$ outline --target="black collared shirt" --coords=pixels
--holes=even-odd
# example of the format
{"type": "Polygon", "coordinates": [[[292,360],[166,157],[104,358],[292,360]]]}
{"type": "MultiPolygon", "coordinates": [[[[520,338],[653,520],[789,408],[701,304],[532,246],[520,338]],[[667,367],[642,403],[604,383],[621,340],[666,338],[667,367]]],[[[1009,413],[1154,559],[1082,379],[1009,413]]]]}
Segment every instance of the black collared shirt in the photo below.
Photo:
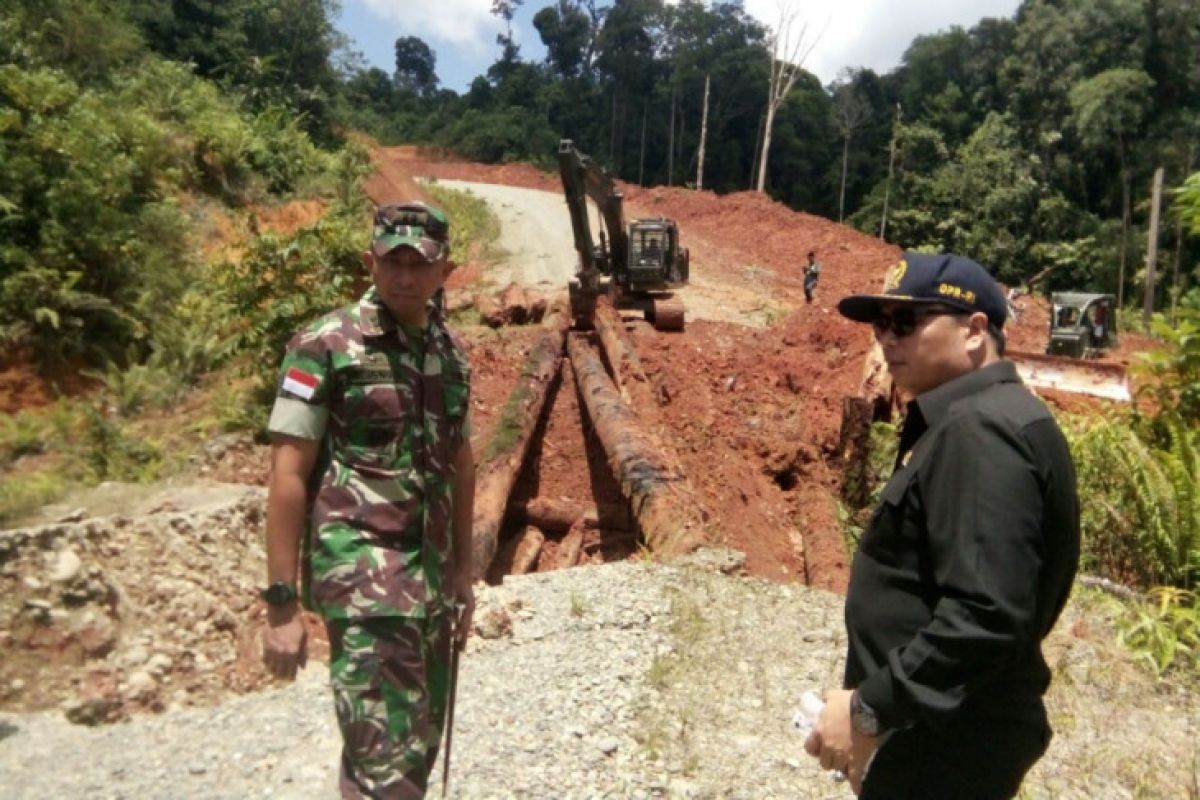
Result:
{"type": "Polygon", "coordinates": [[[1001,361],[947,382],[910,402],[902,431],[896,469],[886,485],[853,562],[846,605],[849,645],[845,680],[878,715],[887,729],[919,723],[935,725],[968,708],[985,716],[1031,718],[1044,713],[1040,700],[1051,678],[1040,648],[1066,602],[1078,563],[1079,528],[1075,473],[1066,440],[1047,408],[1023,386],[1012,362],[1001,361]]]}

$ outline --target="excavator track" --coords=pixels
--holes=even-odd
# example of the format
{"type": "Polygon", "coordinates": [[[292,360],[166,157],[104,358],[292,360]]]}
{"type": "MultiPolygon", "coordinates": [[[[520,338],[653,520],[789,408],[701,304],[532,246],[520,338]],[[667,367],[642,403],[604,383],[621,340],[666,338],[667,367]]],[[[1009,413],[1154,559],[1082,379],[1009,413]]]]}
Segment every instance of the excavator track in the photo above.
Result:
{"type": "Polygon", "coordinates": [[[683,301],[675,297],[654,298],[648,315],[655,329],[665,331],[680,331],[684,329],[685,323],[685,307],[683,301]]]}

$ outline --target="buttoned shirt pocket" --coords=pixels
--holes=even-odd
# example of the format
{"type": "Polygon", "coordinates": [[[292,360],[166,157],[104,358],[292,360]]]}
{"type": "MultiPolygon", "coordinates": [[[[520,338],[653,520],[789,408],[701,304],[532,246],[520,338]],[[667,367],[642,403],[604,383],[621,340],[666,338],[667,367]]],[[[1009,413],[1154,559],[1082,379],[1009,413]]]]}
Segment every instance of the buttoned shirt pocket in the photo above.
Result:
{"type": "Polygon", "coordinates": [[[908,511],[909,495],[916,477],[915,471],[909,467],[901,467],[891,477],[881,493],[880,499],[860,544],[860,549],[877,561],[885,564],[898,565],[915,555],[919,532],[914,520],[910,519],[908,511]]]}
{"type": "Polygon", "coordinates": [[[405,402],[398,387],[392,383],[362,383],[353,386],[354,400],[344,424],[340,457],[348,466],[376,471],[382,470],[391,471],[404,469],[412,465],[409,449],[405,446],[411,424],[405,402]]]}

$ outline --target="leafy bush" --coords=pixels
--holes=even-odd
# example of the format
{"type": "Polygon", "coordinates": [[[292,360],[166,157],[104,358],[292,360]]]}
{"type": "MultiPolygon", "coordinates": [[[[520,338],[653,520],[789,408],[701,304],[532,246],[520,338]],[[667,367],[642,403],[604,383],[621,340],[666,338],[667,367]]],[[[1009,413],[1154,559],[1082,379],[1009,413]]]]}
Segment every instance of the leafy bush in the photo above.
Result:
{"type": "Polygon", "coordinates": [[[263,402],[270,398],[276,372],[287,342],[303,325],[351,300],[364,277],[360,257],[369,233],[365,224],[365,215],[343,212],[328,215],[287,237],[266,233],[253,240],[239,262],[226,261],[213,267],[217,286],[231,306],[234,323],[233,344],[240,354],[242,364],[257,376],[263,402]]]}
{"type": "Polygon", "coordinates": [[[1162,422],[1168,438],[1158,447],[1147,444],[1138,434],[1131,419],[1111,419],[1080,429],[1081,422],[1069,427],[1069,436],[1077,469],[1082,509],[1083,549],[1082,568],[1122,582],[1139,586],[1168,585],[1186,588],[1197,586],[1200,569],[1200,432],[1186,427],[1177,416],[1172,422],[1162,422]]]}
{"type": "Polygon", "coordinates": [[[1118,640],[1132,651],[1159,676],[1174,667],[1200,674],[1200,605],[1196,593],[1171,587],[1158,587],[1149,593],[1149,603],[1130,607],[1118,622],[1119,631],[1118,640]]]}
{"type": "Polygon", "coordinates": [[[1172,326],[1160,315],[1155,315],[1151,327],[1153,335],[1164,342],[1166,347],[1140,355],[1140,361],[1135,368],[1139,374],[1140,394],[1153,400],[1158,407],[1176,410],[1184,423],[1190,426],[1200,424],[1200,313],[1184,308],[1176,325],[1172,326]]]}

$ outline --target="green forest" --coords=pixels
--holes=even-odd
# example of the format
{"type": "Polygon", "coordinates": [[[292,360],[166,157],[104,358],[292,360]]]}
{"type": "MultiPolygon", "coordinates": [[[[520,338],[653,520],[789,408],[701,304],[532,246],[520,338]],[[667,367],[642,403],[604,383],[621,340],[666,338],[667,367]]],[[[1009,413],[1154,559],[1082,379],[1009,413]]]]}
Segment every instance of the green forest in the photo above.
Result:
{"type": "Polygon", "coordinates": [[[1163,170],[1164,201],[1150,332],[1164,343],[1140,368],[1152,412],[1125,411],[1098,425],[1068,419],[1087,505],[1085,568],[1141,587],[1172,586],[1171,603],[1140,629],[1155,667],[1200,662],[1200,614],[1193,595],[1200,573],[1200,9],[1195,0],[1028,0],[1010,17],[932,33],[911,41],[898,68],[885,74],[850,67],[830,86],[781,59],[770,29],[735,2],[562,0],[534,12],[518,0],[493,0],[492,11],[504,24],[492,65],[461,94],[440,86],[433,49],[414,35],[396,38],[394,70],[372,68],[336,28],[337,0],[0,0],[0,341],[46,370],[82,365],[101,387],[100,396],[0,418],[0,523],[82,481],[154,479],[175,467],[176,448],[136,432],[136,414],[166,406],[219,373],[203,432],[258,427],[280,346],[300,323],[348,298],[368,204],[358,184],[369,168],[366,153],[351,134],[363,131],[384,144],[428,144],[482,162],[527,161],[550,168],[559,138],[570,138],[630,184],[689,186],[722,193],[759,189],[791,208],[825,216],[910,249],[953,250],[988,264],[1004,283],[1117,294],[1131,323],[1143,305],[1153,175],[1163,170]],[[321,198],[323,219],[290,235],[258,234],[237,263],[206,259],[195,230],[211,208],[252,219],[252,208],[297,198],[321,198]],[[511,31],[516,16],[528,12],[546,50],[545,60],[527,60],[511,31]],[[22,456],[54,452],[62,459],[41,472],[7,473],[22,456]]]}

